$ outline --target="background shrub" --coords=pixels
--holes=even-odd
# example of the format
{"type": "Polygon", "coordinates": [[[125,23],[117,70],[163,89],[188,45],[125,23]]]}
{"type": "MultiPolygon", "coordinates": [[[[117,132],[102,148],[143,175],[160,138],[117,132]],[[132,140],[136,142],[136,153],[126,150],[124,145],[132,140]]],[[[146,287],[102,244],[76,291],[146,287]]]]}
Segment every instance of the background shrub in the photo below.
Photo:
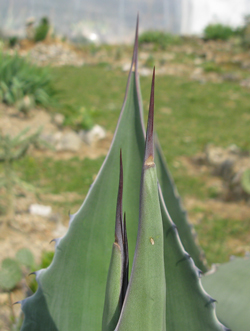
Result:
{"type": "Polygon", "coordinates": [[[49,31],[50,25],[49,21],[47,17],[43,17],[40,22],[38,26],[36,27],[34,39],[35,39],[35,42],[43,41],[46,38],[49,31]]]}
{"type": "Polygon", "coordinates": [[[45,107],[52,105],[55,101],[54,97],[55,95],[55,90],[51,83],[51,78],[47,68],[41,68],[31,64],[26,60],[17,55],[11,56],[4,54],[0,54],[0,101],[9,105],[15,104],[18,102],[25,101],[27,98],[31,99],[34,105],[41,105],[45,107]]]}
{"type": "Polygon", "coordinates": [[[181,42],[181,38],[179,36],[164,32],[160,31],[150,31],[150,30],[142,33],[139,37],[139,44],[144,44],[151,43],[161,48],[161,49],[165,49],[168,45],[178,44],[181,42]]]}
{"type": "Polygon", "coordinates": [[[81,129],[85,130],[89,130],[93,127],[94,123],[93,117],[90,110],[83,107],[78,108],[72,107],[65,105],[66,110],[64,112],[65,118],[64,125],[68,126],[67,125],[76,130],[81,130],[81,129]]]}
{"type": "Polygon", "coordinates": [[[235,32],[233,28],[232,27],[220,24],[209,24],[204,30],[204,38],[207,40],[227,40],[235,35],[235,32]]]}
{"type": "Polygon", "coordinates": [[[12,36],[11,38],[10,36],[8,43],[9,43],[9,47],[11,48],[15,47],[18,43],[18,37],[16,36],[12,36]]]}
{"type": "Polygon", "coordinates": [[[249,48],[250,46],[250,15],[246,15],[244,21],[244,26],[240,29],[239,27],[239,35],[241,36],[242,40],[242,46],[246,48],[249,48]]]}
{"type": "Polygon", "coordinates": [[[215,63],[211,61],[207,62],[205,62],[202,66],[205,72],[211,72],[222,73],[222,68],[218,65],[215,63]]]}

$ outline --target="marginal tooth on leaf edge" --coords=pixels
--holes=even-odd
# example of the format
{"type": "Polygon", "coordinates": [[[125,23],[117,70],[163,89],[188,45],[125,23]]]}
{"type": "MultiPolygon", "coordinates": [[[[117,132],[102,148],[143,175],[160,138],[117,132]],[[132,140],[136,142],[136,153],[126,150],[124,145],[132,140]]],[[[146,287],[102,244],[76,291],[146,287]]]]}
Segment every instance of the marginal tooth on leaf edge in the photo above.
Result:
{"type": "Polygon", "coordinates": [[[167,238],[171,231],[177,231],[177,226],[173,223],[170,227],[166,232],[165,237],[167,238]]]}
{"type": "Polygon", "coordinates": [[[32,272],[28,274],[28,276],[35,275],[36,277],[36,272],[32,272]]]}
{"type": "Polygon", "coordinates": [[[203,274],[204,274],[202,270],[200,270],[197,266],[196,268],[197,274],[200,279],[203,274]]]}
{"type": "Polygon", "coordinates": [[[51,244],[53,242],[55,242],[55,247],[57,247],[61,239],[62,238],[55,238],[51,240],[50,243],[51,244]]]}
{"type": "Polygon", "coordinates": [[[39,275],[42,269],[35,271],[30,273],[28,276],[35,275],[36,279],[36,281],[38,281],[39,275]]]}
{"type": "Polygon", "coordinates": [[[208,307],[209,305],[214,303],[218,301],[216,300],[211,297],[209,297],[209,301],[205,304],[205,307],[208,307]]]}
{"type": "Polygon", "coordinates": [[[12,305],[19,304],[21,304],[22,307],[23,305],[29,298],[28,296],[26,299],[25,297],[25,299],[14,302],[12,305]]]}
{"type": "Polygon", "coordinates": [[[71,214],[69,212],[69,226],[71,224],[76,214],[77,213],[71,214]]]}
{"type": "Polygon", "coordinates": [[[22,304],[22,301],[25,301],[23,300],[19,301],[17,301],[12,304],[13,305],[18,304],[22,304]]]}
{"type": "Polygon", "coordinates": [[[180,259],[180,260],[176,262],[176,266],[180,263],[190,259],[192,257],[187,253],[185,253],[184,257],[180,259]]]}

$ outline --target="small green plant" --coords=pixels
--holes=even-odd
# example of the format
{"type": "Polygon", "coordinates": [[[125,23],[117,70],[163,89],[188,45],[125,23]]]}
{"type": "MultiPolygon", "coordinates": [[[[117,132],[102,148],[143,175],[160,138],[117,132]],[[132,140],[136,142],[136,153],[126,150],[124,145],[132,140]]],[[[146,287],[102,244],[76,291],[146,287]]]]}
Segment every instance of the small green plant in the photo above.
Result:
{"type": "Polygon", "coordinates": [[[120,46],[116,48],[114,59],[116,61],[120,61],[122,58],[123,54],[123,50],[121,46],[120,46]]]}
{"type": "Polygon", "coordinates": [[[154,59],[153,55],[149,55],[145,62],[145,66],[151,68],[153,67],[155,63],[155,59],[154,59]]]}
{"type": "Polygon", "coordinates": [[[235,32],[233,28],[232,27],[220,24],[209,24],[204,30],[204,38],[207,40],[227,40],[235,35],[235,32]]]}
{"type": "Polygon", "coordinates": [[[162,49],[166,49],[167,46],[170,45],[180,44],[181,40],[181,38],[179,36],[164,32],[160,31],[153,31],[149,30],[142,33],[139,37],[139,43],[140,45],[145,44],[153,44],[158,47],[162,49]]]}
{"type": "Polygon", "coordinates": [[[27,248],[22,248],[17,251],[15,258],[5,258],[2,262],[0,273],[0,290],[8,293],[10,313],[11,317],[11,322],[13,326],[18,324],[19,325],[22,321],[17,318],[14,313],[13,306],[12,295],[12,291],[16,288],[18,284],[22,279],[24,274],[31,271],[35,265],[34,261],[34,257],[31,251],[27,248]]]}
{"type": "Polygon", "coordinates": [[[215,63],[211,61],[209,62],[205,62],[202,66],[205,72],[213,72],[220,73],[222,72],[222,68],[218,65],[215,63]]]}
{"type": "Polygon", "coordinates": [[[18,261],[15,260],[10,258],[7,258],[2,261],[2,267],[0,271],[0,286],[3,290],[10,291],[19,283],[22,278],[22,273],[21,268],[19,265],[18,261]]]}
{"type": "Polygon", "coordinates": [[[49,107],[55,103],[55,90],[52,85],[50,75],[48,69],[44,68],[40,68],[31,64],[17,55],[11,56],[2,53],[0,56],[0,101],[9,105],[15,105],[19,106],[21,111],[27,112],[33,104],[36,105],[41,105],[45,107],[49,107]]]}
{"type": "Polygon", "coordinates": [[[88,130],[92,128],[94,124],[92,115],[90,111],[84,107],[81,107],[77,109],[76,108],[72,108],[70,107],[68,113],[67,111],[66,117],[64,123],[64,125],[68,125],[72,127],[73,129],[78,130],[82,130],[80,129],[87,130],[88,130]]]}
{"type": "Polygon", "coordinates": [[[10,36],[8,43],[9,43],[9,47],[14,48],[18,43],[18,37],[16,36],[12,36],[11,38],[10,36]]]}
{"type": "Polygon", "coordinates": [[[3,226],[9,225],[13,222],[15,211],[15,184],[29,190],[34,190],[33,186],[19,179],[19,178],[15,173],[13,169],[13,163],[25,156],[29,148],[33,144],[38,144],[41,142],[39,137],[41,132],[41,128],[35,133],[28,136],[26,135],[30,128],[26,128],[26,129],[19,133],[16,137],[12,138],[8,135],[0,135],[0,163],[3,163],[3,176],[0,177],[0,187],[4,187],[6,191],[6,203],[7,207],[6,214],[6,219],[3,226]]]}
{"type": "Polygon", "coordinates": [[[35,34],[34,38],[35,42],[39,42],[45,40],[49,31],[50,27],[49,19],[47,17],[43,17],[43,19],[42,17],[38,26],[37,26],[35,30],[35,34]]]}

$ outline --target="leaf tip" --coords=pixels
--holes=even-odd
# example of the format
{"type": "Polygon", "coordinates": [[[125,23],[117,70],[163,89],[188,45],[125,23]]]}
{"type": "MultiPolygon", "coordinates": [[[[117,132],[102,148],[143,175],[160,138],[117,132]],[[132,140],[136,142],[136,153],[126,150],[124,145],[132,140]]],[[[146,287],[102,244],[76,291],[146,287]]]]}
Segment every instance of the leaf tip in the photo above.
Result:
{"type": "Polygon", "coordinates": [[[138,12],[137,17],[135,33],[134,48],[132,61],[132,65],[131,70],[132,72],[136,72],[137,71],[137,67],[138,51],[138,38],[139,22],[139,14],[138,12]]]}

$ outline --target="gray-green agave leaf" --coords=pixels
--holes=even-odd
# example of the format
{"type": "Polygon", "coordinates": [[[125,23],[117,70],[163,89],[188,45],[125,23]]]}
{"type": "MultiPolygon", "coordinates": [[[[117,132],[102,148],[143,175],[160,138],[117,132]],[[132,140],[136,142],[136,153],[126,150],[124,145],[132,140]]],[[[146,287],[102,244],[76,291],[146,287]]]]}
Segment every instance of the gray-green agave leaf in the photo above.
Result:
{"type": "Polygon", "coordinates": [[[235,258],[234,260],[216,267],[214,272],[209,272],[202,277],[202,283],[204,287],[211,295],[216,297],[217,301],[217,313],[220,320],[227,326],[234,331],[249,331],[250,321],[249,307],[250,289],[250,283],[249,279],[250,273],[250,258],[235,258]]]}

